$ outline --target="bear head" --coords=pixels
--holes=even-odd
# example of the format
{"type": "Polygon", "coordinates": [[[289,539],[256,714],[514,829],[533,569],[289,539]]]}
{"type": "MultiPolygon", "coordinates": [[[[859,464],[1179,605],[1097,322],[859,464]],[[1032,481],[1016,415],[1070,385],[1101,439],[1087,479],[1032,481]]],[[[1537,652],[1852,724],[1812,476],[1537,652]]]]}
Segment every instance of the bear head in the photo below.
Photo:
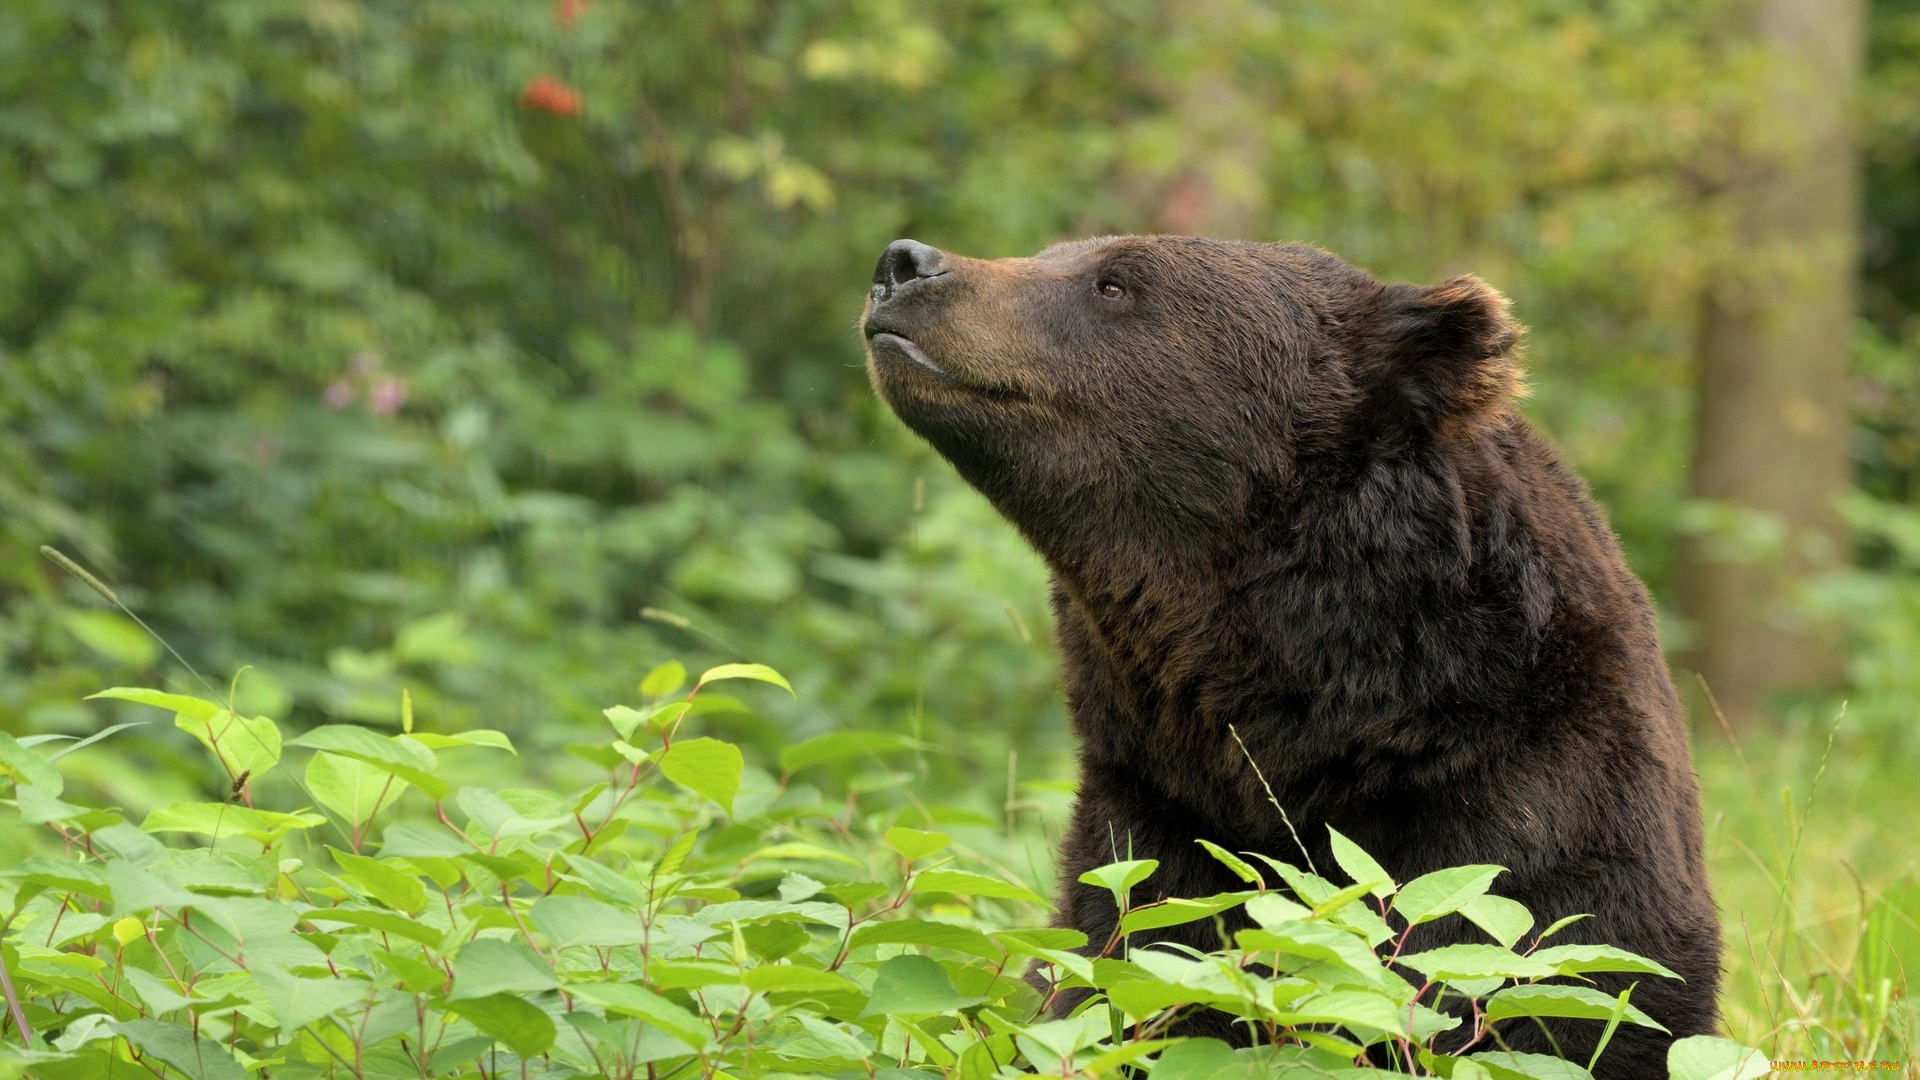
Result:
{"type": "Polygon", "coordinates": [[[1470,276],[1433,286],[1387,285],[1325,252],[1311,247],[1168,236],[1124,236],[1060,243],[1031,258],[972,260],[905,239],[887,246],[877,265],[863,320],[871,379],[881,396],[1061,569],[1102,548],[1123,548],[1148,559],[1217,558],[1211,547],[1245,542],[1247,528],[1285,505],[1290,488],[1308,474],[1439,454],[1502,415],[1520,385],[1513,351],[1521,333],[1502,296],[1470,276]]]}

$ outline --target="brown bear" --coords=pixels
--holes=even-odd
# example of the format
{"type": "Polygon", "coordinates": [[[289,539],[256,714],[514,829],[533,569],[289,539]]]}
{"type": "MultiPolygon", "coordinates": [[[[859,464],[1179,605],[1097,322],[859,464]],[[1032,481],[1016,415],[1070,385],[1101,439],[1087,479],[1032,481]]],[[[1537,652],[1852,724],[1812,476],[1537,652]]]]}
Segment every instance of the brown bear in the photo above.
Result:
{"type": "MultiPolygon", "coordinates": [[[[1525,904],[1539,922],[1588,913],[1554,942],[1613,944],[1658,960],[1685,978],[1595,976],[1609,993],[1637,981],[1632,1000],[1672,1033],[1622,1025],[1595,1070],[1600,1077],[1663,1077],[1670,1039],[1715,1029],[1720,941],[1702,858],[1701,820],[1683,718],[1657,641],[1654,610],[1584,485],[1513,407],[1518,327],[1503,297],[1470,276],[1432,286],[1388,285],[1314,247],[1148,235],[1061,243],[1029,259],[974,260],[902,239],[881,255],[864,317],[871,380],[886,402],[1021,531],[1047,562],[1072,726],[1080,741],[1080,785],[1061,857],[1061,922],[1105,943],[1117,919],[1112,896],[1075,879],[1119,855],[1160,861],[1141,898],[1208,895],[1241,885],[1196,839],[1300,862],[1300,849],[1262,787],[1262,774],[1318,867],[1331,868],[1328,825],[1356,841],[1400,881],[1451,865],[1506,866],[1494,892],[1525,904]]],[[[1508,1022],[1499,1033],[1511,1048],[1588,1059],[1601,1021],[1508,1022]]],[[[1409,949],[1489,939],[1454,916],[1419,928],[1409,949]]],[[[1220,945],[1217,928],[1201,922],[1158,935],[1205,949],[1220,945]]],[[[1233,1037],[1222,1013],[1187,1030],[1233,1037]]]]}

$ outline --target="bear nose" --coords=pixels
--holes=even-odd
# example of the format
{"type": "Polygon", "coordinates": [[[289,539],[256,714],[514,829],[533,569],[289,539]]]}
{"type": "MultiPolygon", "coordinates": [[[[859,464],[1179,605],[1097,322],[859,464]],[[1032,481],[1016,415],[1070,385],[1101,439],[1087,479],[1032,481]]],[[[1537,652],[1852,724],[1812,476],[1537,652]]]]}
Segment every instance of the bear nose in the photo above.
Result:
{"type": "Polygon", "coordinates": [[[944,254],[938,249],[911,239],[899,239],[888,245],[879,258],[873,278],[875,301],[889,299],[896,289],[918,279],[936,277],[947,272],[943,267],[944,254]]]}

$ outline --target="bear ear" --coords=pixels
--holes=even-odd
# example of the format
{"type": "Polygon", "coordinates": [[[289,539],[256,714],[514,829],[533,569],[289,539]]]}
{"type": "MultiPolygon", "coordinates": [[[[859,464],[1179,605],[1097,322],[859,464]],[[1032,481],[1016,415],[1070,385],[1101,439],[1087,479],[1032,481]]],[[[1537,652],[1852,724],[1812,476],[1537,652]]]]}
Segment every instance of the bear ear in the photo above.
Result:
{"type": "Polygon", "coordinates": [[[1437,431],[1464,423],[1471,425],[1498,415],[1510,401],[1524,393],[1521,372],[1514,355],[1525,330],[1510,317],[1508,299],[1472,275],[1464,275],[1430,286],[1394,285],[1382,290],[1369,341],[1369,374],[1376,381],[1374,399],[1386,417],[1396,417],[1419,429],[1437,431]]]}

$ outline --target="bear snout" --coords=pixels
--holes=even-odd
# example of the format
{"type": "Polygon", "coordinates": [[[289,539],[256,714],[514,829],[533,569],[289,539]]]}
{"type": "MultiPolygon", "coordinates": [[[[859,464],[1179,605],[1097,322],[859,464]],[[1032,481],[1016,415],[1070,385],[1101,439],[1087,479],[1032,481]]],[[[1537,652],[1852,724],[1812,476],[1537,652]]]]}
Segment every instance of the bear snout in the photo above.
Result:
{"type": "Polygon", "coordinates": [[[889,244],[882,252],[874,271],[872,299],[876,305],[892,298],[896,291],[919,280],[937,277],[948,272],[944,267],[945,254],[938,249],[911,239],[899,239],[889,244]]]}

